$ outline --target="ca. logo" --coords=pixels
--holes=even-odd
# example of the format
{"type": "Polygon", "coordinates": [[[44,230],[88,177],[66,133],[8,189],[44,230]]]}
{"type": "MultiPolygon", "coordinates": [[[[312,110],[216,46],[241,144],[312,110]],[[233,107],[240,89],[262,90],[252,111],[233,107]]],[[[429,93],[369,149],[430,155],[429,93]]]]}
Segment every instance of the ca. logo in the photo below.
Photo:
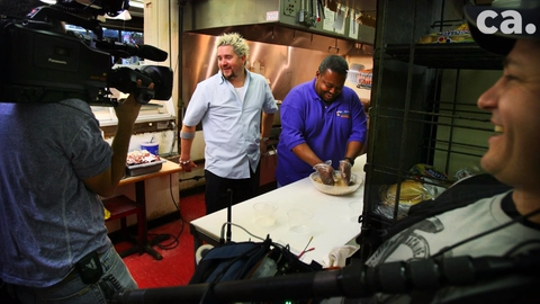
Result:
{"type": "Polygon", "coordinates": [[[531,23],[527,24],[523,27],[523,20],[521,15],[518,11],[512,10],[506,10],[501,12],[500,15],[495,11],[491,10],[485,10],[478,15],[477,20],[477,27],[483,34],[495,34],[498,30],[504,34],[522,34],[524,29],[526,34],[534,34],[537,29],[535,24],[531,23]]]}

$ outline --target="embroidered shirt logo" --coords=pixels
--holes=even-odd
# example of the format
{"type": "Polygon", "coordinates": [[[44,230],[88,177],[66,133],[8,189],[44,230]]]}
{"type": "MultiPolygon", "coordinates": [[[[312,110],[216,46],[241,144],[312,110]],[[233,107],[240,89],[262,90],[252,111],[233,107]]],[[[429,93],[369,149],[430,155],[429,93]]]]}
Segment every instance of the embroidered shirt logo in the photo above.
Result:
{"type": "Polygon", "coordinates": [[[336,116],[338,117],[345,118],[350,118],[350,111],[348,110],[337,110],[336,112],[336,116]]]}

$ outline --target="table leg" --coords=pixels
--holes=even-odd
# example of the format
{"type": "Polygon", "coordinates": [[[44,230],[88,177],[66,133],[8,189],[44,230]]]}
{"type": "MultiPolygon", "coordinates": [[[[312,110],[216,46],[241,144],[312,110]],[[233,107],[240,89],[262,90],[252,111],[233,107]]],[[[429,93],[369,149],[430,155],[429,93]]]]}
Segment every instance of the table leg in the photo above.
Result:
{"type": "Polygon", "coordinates": [[[202,231],[199,231],[196,226],[190,223],[190,233],[192,234],[194,243],[194,255],[195,267],[197,267],[196,258],[196,253],[199,248],[200,247],[204,244],[208,244],[213,246],[215,247],[220,245],[220,241],[217,237],[209,235],[202,231]]]}
{"type": "Polygon", "coordinates": [[[203,243],[202,239],[199,238],[199,235],[195,227],[191,223],[190,226],[190,232],[193,236],[194,250],[194,257],[195,267],[197,267],[196,257],[196,253],[199,247],[203,245],[203,243]]]}
{"type": "Polygon", "coordinates": [[[150,254],[154,259],[159,260],[163,258],[161,254],[151,247],[162,241],[161,237],[157,237],[153,239],[150,243],[147,238],[146,206],[145,189],[144,179],[143,181],[139,181],[135,183],[135,191],[136,199],[137,203],[141,204],[143,208],[143,218],[144,220],[142,224],[143,228],[142,238],[139,238],[138,241],[139,255],[146,253],[150,254]]]}

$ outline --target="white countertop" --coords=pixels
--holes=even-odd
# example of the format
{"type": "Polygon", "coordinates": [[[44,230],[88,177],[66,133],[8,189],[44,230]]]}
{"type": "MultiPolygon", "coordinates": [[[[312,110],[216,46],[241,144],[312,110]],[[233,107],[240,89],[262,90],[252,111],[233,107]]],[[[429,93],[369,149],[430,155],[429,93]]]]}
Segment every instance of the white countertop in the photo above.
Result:
{"type": "MultiPolygon", "coordinates": [[[[360,233],[361,225],[351,219],[349,208],[349,201],[363,201],[365,176],[363,169],[366,159],[365,154],[356,159],[352,172],[358,175],[362,180],[362,184],[356,192],[343,196],[332,196],[319,192],[312,184],[309,177],[269,192],[233,206],[232,211],[232,222],[243,227],[252,234],[264,238],[268,235],[275,242],[283,244],[289,244],[293,253],[298,253],[303,250],[312,236],[314,237],[309,246],[316,249],[302,256],[302,261],[309,263],[314,260],[321,264],[323,260],[333,248],[347,244],[360,233]],[[314,216],[310,223],[311,232],[307,234],[298,234],[289,232],[287,212],[294,207],[308,208],[314,212],[314,216]],[[252,206],[256,203],[264,201],[272,202],[278,205],[275,224],[269,227],[264,227],[256,222],[256,213],[252,206]]],[[[223,224],[227,222],[227,208],[199,218],[191,222],[197,230],[205,233],[219,241],[223,224]]],[[[238,227],[232,226],[232,241],[238,242],[251,240],[258,241],[238,227]]]]}

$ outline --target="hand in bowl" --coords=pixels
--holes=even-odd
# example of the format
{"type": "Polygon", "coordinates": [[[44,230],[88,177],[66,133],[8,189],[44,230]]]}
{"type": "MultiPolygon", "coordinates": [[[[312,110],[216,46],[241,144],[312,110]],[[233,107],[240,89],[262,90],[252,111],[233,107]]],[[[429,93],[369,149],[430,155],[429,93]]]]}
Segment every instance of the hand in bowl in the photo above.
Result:
{"type": "Polygon", "coordinates": [[[326,163],[318,163],[312,168],[316,170],[320,177],[323,184],[333,186],[334,184],[334,170],[330,164],[326,163]]]}
{"type": "Polygon", "coordinates": [[[340,161],[340,165],[339,167],[341,172],[341,176],[345,185],[350,185],[351,179],[351,171],[352,165],[348,161],[342,160],[340,161]]]}

